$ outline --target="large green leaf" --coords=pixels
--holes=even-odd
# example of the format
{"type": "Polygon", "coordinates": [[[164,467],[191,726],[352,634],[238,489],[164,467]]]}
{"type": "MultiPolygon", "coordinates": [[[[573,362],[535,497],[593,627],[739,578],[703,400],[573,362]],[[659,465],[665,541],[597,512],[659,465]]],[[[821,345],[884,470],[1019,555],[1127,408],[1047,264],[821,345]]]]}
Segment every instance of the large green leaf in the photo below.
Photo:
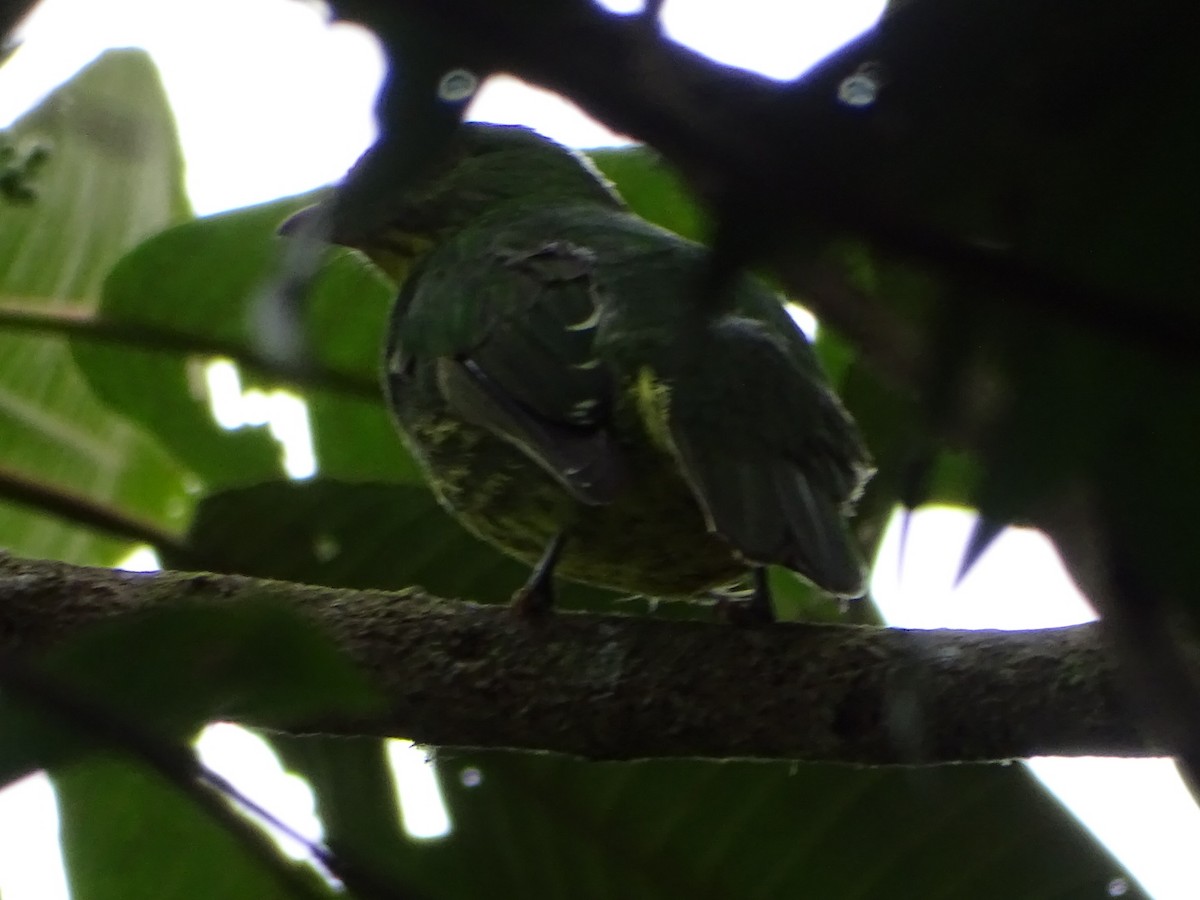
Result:
{"type": "MultiPolygon", "coordinates": [[[[594,765],[555,757],[443,752],[438,756],[456,830],[446,841],[415,845],[399,837],[380,749],[376,743],[290,737],[279,744],[288,764],[312,780],[331,838],[378,872],[421,887],[431,896],[677,896],[680,883],[713,896],[740,896],[761,883],[758,896],[893,896],[932,897],[945,884],[945,897],[1087,897],[1117,876],[1128,877],[1020,767],[965,767],[942,770],[871,770],[840,767],[670,762],[594,765]],[[465,767],[483,771],[483,786],[468,790],[455,781],[465,767]],[[366,836],[360,826],[365,822],[384,823],[366,836]],[[1018,874],[996,881],[1009,867],[1018,874]]],[[[436,507],[425,490],[409,486],[343,485],[318,480],[308,483],[266,485],[218,494],[202,503],[190,540],[224,567],[325,583],[393,587],[418,582],[447,595],[501,601],[520,581],[525,571],[469,537],[436,507]]]]}
{"type": "Polygon", "coordinates": [[[327,845],[335,849],[341,859],[379,884],[405,885],[405,866],[397,860],[397,848],[407,843],[396,802],[396,792],[384,742],[376,738],[330,738],[318,736],[292,736],[275,733],[266,736],[279,754],[285,767],[304,776],[313,790],[327,845]]]}
{"type": "MultiPolygon", "coordinates": [[[[324,715],[367,714],[375,708],[376,698],[363,677],[310,621],[276,603],[259,602],[224,608],[173,605],[140,616],[97,626],[48,653],[39,668],[48,679],[117,724],[128,723],[145,734],[180,740],[211,720],[245,718],[282,723],[313,721],[324,715]]],[[[0,720],[4,739],[0,744],[0,782],[8,782],[34,769],[71,761],[103,744],[92,730],[64,719],[58,710],[47,710],[15,688],[0,696],[0,720]]],[[[179,579],[174,590],[186,591],[188,575],[179,579]]]]}
{"type": "Polygon", "coordinates": [[[76,900],[167,900],[171,898],[218,897],[230,900],[290,900],[334,895],[313,870],[277,857],[274,866],[252,850],[160,777],[126,760],[100,757],[65,768],[55,774],[63,852],[71,895],[76,900]]]}
{"type": "MultiPolygon", "coordinates": [[[[439,596],[467,599],[477,602],[506,602],[529,575],[528,568],[471,535],[442,509],[428,489],[416,484],[346,483],[321,477],[307,482],[272,482],[213,494],[201,501],[187,541],[192,553],[210,569],[340,587],[395,589],[417,585],[439,596]]],[[[611,603],[612,594],[583,586],[563,584],[561,592],[565,607],[611,603]]]]}
{"type": "Polygon", "coordinates": [[[778,763],[654,761],[610,764],[501,752],[444,751],[437,758],[454,831],[446,839],[397,846],[406,880],[437,897],[541,898],[752,898],[813,897],[914,899],[1103,898],[1113,877],[1129,878],[1020,767],[969,766],[934,769],[872,769],[778,763]]]}
{"type": "Polygon", "coordinates": [[[701,242],[710,238],[705,217],[676,174],[648,147],[637,146],[622,148],[601,148],[586,152],[605,177],[612,182],[633,212],[682,236],[701,242]]]}
{"type": "Polygon", "coordinates": [[[101,311],[106,319],[135,326],[170,330],[185,347],[190,339],[199,352],[146,352],[76,341],[76,357],[97,393],[154,433],[198,473],[210,489],[281,478],[280,449],[264,428],[224,431],[214,420],[204,391],[196,389],[202,367],[224,346],[233,357],[259,361],[260,365],[242,367],[247,385],[291,386],[312,400],[311,423],[321,469],[344,477],[413,479],[416,472],[376,398],[376,365],[391,288],[356,255],[336,253],[312,285],[303,307],[310,355],[289,364],[273,361],[270,349],[280,327],[273,304],[289,287],[288,253],[302,246],[279,238],[275,232],[286,217],[315,198],[300,197],[191,222],[154,237],[119,262],[106,283],[101,311]]]}
{"type": "MultiPolygon", "coordinates": [[[[87,315],[97,304],[101,283],[112,263],[147,235],[190,215],[182,188],[182,164],[173,119],[156,72],[146,55],[139,51],[107,52],[13,125],[10,136],[19,147],[44,146],[50,155],[31,180],[36,196],[26,203],[0,199],[0,306],[87,315]]],[[[163,525],[178,527],[188,512],[181,471],[152,440],[101,403],[80,377],[61,338],[6,331],[0,319],[0,467],[163,525]]],[[[27,554],[89,562],[112,562],[121,544],[4,502],[0,491],[0,544],[27,554]]]]}

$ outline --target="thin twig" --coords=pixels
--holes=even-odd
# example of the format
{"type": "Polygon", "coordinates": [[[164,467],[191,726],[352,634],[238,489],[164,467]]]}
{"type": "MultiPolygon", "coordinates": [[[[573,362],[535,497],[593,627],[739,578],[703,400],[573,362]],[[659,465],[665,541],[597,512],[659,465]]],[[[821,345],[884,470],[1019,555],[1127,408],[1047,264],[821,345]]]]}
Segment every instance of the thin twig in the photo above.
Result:
{"type": "Polygon", "coordinates": [[[37,480],[0,465],[0,497],[54,516],[71,523],[98,530],[112,536],[150,545],[181,560],[193,559],[193,555],[185,542],[175,535],[147,522],[62,487],[37,480]]]}
{"type": "Polygon", "coordinates": [[[122,322],[72,311],[50,310],[19,305],[10,301],[0,306],[0,329],[59,335],[90,342],[114,344],[148,351],[179,355],[226,357],[254,371],[303,387],[327,389],[375,401],[380,398],[379,388],[371,379],[316,364],[290,365],[258,352],[242,343],[145,323],[122,322]]]}

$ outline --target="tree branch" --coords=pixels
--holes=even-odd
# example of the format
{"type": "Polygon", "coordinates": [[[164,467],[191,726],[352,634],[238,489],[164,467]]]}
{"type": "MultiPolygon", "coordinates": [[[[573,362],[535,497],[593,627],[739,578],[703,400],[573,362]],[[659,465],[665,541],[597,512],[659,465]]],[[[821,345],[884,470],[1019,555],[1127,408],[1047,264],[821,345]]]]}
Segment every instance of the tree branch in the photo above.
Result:
{"type": "Polygon", "coordinates": [[[431,745],[501,747],[562,752],[595,759],[674,757],[791,759],[869,764],[925,764],[1056,755],[1140,756],[1163,752],[1142,738],[1121,696],[1109,650],[1096,624],[1028,632],[928,631],[803,624],[753,628],[637,617],[560,613],[540,622],[523,621],[504,608],[438,599],[414,590],[397,593],[341,590],[219,575],[130,573],[0,557],[0,647],[34,654],[97,621],[132,615],[169,602],[233,604],[270,600],[285,603],[317,621],[385,690],[391,702],[387,717],[370,722],[250,722],[283,730],[404,736],[431,745]]]}
{"type": "MultiPolygon", "coordinates": [[[[0,0],[0,50],[4,49],[3,44],[8,42],[12,37],[11,33],[34,6],[37,0],[0,0]]],[[[0,55],[0,62],[4,57],[0,55]]]]}
{"type": "Polygon", "coordinates": [[[42,482],[0,465],[0,499],[22,505],[71,523],[93,529],[111,536],[149,544],[162,551],[178,554],[178,558],[191,559],[191,551],[179,537],[164,530],[152,523],[135,517],[83,495],[59,486],[42,482]]]}
{"type": "Polygon", "coordinates": [[[257,350],[244,343],[144,323],[124,322],[94,316],[91,311],[52,310],[8,301],[0,304],[0,330],[19,331],[66,336],[72,339],[176,355],[225,357],[253,371],[303,387],[320,388],[339,391],[348,395],[374,400],[379,399],[379,387],[372,379],[309,362],[289,363],[257,350]]]}
{"type": "MultiPolygon", "coordinates": [[[[912,153],[910,132],[887,124],[907,120],[904,109],[873,119],[836,102],[839,84],[866,62],[877,64],[891,76],[887,95],[937,90],[939,107],[947,121],[979,108],[984,96],[998,103],[1029,104],[1010,72],[1012,60],[1042,59],[1063,22],[1089,11],[1083,1],[1052,4],[1019,34],[1021,46],[997,38],[996,27],[1012,20],[1011,9],[999,0],[983,5],[941,0],[896,4],[880,25],[838,50],[795,81],[784,83],[715,62],[648,27],[645,17],[613,15],[588,0],[536,0],[517,6],[478,0],[334,0],[339,15],[374,27],[385,41],[419,16],[453,41],[465,64],[484,72],[503,71],[561,94],[610,127],[656,147],[736,237],[715,246],[730,267],[761,258],[772,264],[785,287],[802,298],[820,319],[862,326],[849,333],[857,339],[885,329],[890,317],[875,304],[879,326],[864,324],[858,304],[845,305],[845,291],[821,291],[791,263],[793,229],[815,221],[823,230],[859,235],[888,254],[926,264],[992,290],[996,299],[1133,341],[1190,363],[1200,349],[1200,324],[1180,297],[1146,296],[1081,282],[1078,276],[983,246],[926,224],[924,206],[893,208],[871,174],[880,160],[912,153]],[[964,53],[974,55],[973,71],[992,72],[990,82],[963,77],[964,53]]],[[[884,353],[879,362],[888,375],[906,374],[908,363],[884,353]]],[[[1164,16],[1135,33],[1140,39],[1174,25],[1164,16]]],[[[863,349],[870,351],[887,346],[871,340],[863,349]]]]}

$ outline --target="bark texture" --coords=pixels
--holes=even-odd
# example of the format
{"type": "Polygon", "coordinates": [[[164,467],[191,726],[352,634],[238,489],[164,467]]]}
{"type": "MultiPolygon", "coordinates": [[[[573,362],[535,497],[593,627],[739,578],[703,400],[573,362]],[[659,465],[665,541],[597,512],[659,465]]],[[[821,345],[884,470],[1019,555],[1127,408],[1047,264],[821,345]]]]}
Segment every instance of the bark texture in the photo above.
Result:
{"type": "Polygon", "coordinates": [[[1163,751],[1144,740],[1122,697],[1111,656],[1097,625],[1019,632],[934,630],[923,631],[857,626],[789,624],[751,627],[563,612],[531,623],[504,608],[436,598],[415,590],[395,593],[330,589],[226,575],[123,572],[7,557],[0,560],[0,648],[32,655],[94,623],[176,602],[234,604],[266,599],[287,603],[318,622],[388,695],[389,714],[371,721],[326,723],[250,722],[275,729],[400,736],[435,746],[501,747],[560,752],[595,759],[666,757],[749,758],[913,765],[1059,755],[1141,756],[1163,751]]]}

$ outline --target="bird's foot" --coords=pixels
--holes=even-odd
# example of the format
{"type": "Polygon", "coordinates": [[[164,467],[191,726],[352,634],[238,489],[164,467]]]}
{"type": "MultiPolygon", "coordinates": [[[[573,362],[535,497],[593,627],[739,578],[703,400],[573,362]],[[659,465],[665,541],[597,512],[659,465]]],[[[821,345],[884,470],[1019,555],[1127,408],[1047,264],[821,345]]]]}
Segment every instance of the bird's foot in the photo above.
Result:
{"type": "Polygon", "coordinates": [[[718,617],[724,621],[737,626],[747,626],[773,624],[777,621],[774,613],[770,588],[765,567],[756,567],[753,571],[753,587],[748,597],[735,597],[730,594],[718,594],[716,608],[718,617]]]}
{"type": "Polygon", "coordinates": [[[511,609],[516,616],[523,619],[537,619],[545,617],[553,611],[555,601],[553,587],[549,580],[536,583],[531,582],[524,585],[514,593],[511,602],[511,609]]]}

